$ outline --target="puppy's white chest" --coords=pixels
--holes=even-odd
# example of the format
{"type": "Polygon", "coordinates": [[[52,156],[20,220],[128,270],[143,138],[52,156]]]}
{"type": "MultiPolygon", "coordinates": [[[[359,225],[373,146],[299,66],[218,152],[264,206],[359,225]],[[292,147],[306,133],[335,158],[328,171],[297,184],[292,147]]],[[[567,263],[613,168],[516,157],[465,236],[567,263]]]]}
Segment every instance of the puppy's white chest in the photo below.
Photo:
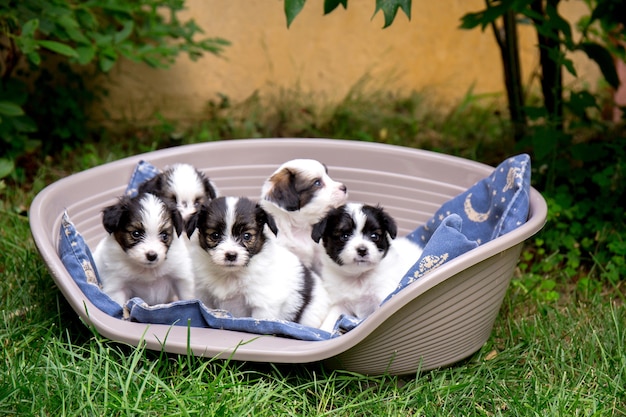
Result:
{"type": "Polygon", "coordinates": [[[300,229],[295,231],[294,231],[288,239],[285,239],[286,246],[293,252],[300,253],[307,258],[313,257],[314,251],[314,247],[311,243],[311,234],[310,230],[304,230],[300,229]]]}
{"type": "Polygon", "coordinates": [[[312,240],[310,227],[308,228],[289,229],[288,227],[279,228],[277,239],[278,243],[293,253],[308,267],[315,268],[321,248],[312,240]]]}

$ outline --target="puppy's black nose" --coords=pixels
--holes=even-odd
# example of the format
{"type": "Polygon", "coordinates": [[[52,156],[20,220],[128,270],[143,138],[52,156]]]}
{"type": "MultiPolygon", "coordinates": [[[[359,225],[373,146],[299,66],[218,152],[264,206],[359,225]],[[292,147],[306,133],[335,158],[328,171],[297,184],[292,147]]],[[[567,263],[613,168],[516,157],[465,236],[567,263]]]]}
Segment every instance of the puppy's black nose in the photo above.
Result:
{"type": "Polygon", "coordinates": [[[357,254],[361,257],[363,257],[367,255],[368,253],[368,251],[366,247],[362,246],[357,248],[357,254]]]}
{"type": "Polygon", "coordinates": [[[150,251],[146,253],[146,259],[151,262],[155,261],[158,257],[158,255],[157,253],[153,251],[150,251]]]}
{"type": "Polygon", "coordinates": [[[235,252],[227,252],[225,255],[225,260],[231,262],[236,261],[237,257],[237,253],[235,252]]]}

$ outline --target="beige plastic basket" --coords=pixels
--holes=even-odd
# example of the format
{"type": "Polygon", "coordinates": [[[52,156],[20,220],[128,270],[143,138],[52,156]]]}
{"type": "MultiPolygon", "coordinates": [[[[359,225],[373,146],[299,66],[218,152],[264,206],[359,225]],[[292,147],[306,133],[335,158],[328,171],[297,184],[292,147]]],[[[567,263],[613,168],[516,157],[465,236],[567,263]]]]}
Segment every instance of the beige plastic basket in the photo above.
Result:
{"type": "Polygon", "coordinates": [[[31,206],[30,221],[34,240],[57,285],[76,313],[106,337],[134,345],[145,342],[149,349],[185,354],[190,349],[195,355],[249,361],[283,363],[306,363],[322,361],[331,367],[367,374],[408,374],[452,364],[475,353],[487,340],[513,273],[524,241],[543,227],[547,212],[546,203],[538,191],[531,187],[529,220],[519,228],[480,246],[446,263],[404,289],[353,330],[341,336],[326,341],[308,341],[206,328],[135,323],[112,318],[95,307],[85,296],[69,275],[57,254],[62,213],[67,210],[76,227],[92,249],[105,233],[101,223],[101,210],[123,193],[136,163],[143,159],[161,168],[176,162],[189,162],[202,170],[218,185],[221,194],[258,198],[262,182],[282,163],[291,158],[315,158],[326,164],[332,177],[347,184],[351,200],[383,205],[397,220],[400,234],[406,234],[428,220],[441,205],[490,174],[493,167],[456,157],[425,151],[388,145],[331,139],[248,139],[189,145],[146,153],[110,163],[75,174],[51,184],[37,195],[31,206]]]}

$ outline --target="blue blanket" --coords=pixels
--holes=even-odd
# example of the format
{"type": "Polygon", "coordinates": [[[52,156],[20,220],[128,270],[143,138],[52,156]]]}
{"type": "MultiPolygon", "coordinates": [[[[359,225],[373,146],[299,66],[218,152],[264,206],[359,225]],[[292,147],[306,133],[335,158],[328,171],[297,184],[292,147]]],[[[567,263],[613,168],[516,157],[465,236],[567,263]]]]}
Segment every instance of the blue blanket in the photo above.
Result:
{"type": "MultiPolygon", "coordinates": [[[[384,302],[413,282],[439,266],[480,245],[517,228],[527,220],[529,209],[530,173],[530,159],[528,155],[522,154],[507,159],[495,168],[492,174],[478,182],[467,190],[442,205],[427,223],[416,228],[408,237],[423,246],[423,253],[410,270],[401,278],[399,286],[384,302]]],[[[59,256],[69,273],[88,299],[98,308],[117,319],[148,323],[204,327],[242,331],[258,334],[269,334],[305,340],[324,340],[339,336],[359,325],[362,320],[353,317],[343,316],[337,322],[332,333],[291,322],[248,318],[235,318],[226,311],[208,309],[198,300],[185,300],[167,304],[149,306],[139,298],[133,298],[123,307],[112,300],[100,289],[99,278],[90,250],[72,222],[68,213],[64,213],[60,230],[59,256]]],[[[141,161],[132,173],[126,192],[129,196],[135,194],[140,183],[154,176],[160,170],[146,161],[141,161]]]]}

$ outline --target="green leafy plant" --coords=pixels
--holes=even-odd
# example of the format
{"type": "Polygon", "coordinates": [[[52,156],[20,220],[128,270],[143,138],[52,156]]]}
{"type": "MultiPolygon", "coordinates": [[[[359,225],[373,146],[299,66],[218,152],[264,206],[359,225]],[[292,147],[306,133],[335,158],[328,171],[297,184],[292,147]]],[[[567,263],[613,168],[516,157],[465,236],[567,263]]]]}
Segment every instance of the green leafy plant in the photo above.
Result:
{"type": "MultiPolygon", "coordinates": [[[[510,111],[517,140],[522,140],[526,134],[528,112],[536,112],[536,108],[526,108],[519,67],[519,52],[517,42],[517,21],[531,24],[537,35],[540,63],[540,79],[543,102],[540,108],[549,125],[555,130],[563,131],[564,109],[568,104],[564,92],[562,73],[564,69],[576,78],[577,74],[573,61],[568,57],[567,52],[581,51],[597,64],[605,79],[612,87],[617,88],[620,83],[609,47],[606,42],[598,41],[602,38],[587,36],[593,31],[585,30],[598,20],[613,27],[616,17],[612,14],[618,10],[607,6],[615,0],[591,0],[587,2],[590,9],[590,15],[583,18],[586,23],[579,38],[575,39],[572,24],[559,14],[558,7],[561,0],[487,0],[485,4],[485,9],[463,15],[461,28],[468,29],[491,26],[502,54],[503,69],[510,111]],[[498,21],[504,22],[501,26],[496,25],[498,21]]],[[[624,27],[620,36],[624,38],[624,27]]]]}
{"type": "Polygon", "coordinates": [[[548,216],[546,226],[531,242],[520,264],[522,271],[528,274],[525,278],[555,276],[560,277],[560,282],[575,283],[577,288],[585,293],[599,292],[606,286],[617,286],[626,277],[626,244],[624,238],[626,234],[626,191],[622,185],[626,176],[626,141],[622,127],[614,130],[606,129],[592,133],[593,140],[584,140],[580,138],[559,151],[550,168],[546,165],[534,165],[533,180],[536,186],[543,190],[548,204],[548,216]]]}
{"type": "MultiPolygon", "coordinates": [[[[410,20],[411,14],[411,6],[412,0],[376,0],[374,15],[382,10],[384,17],[384,27],[390,26],[393,22],[400,8],[403,12],[410,20]]],[[[288,28],[292,24],[294,20],[304,7],[306,0],[284,0],[284,8],[288,28]]],[[[345,10],[347,7],[348,0],[324,0],[323,9],[325,15],[330,13],[336,9],[341,5],[345,10]]]]}
{"type": "Polygon", "coordinates": [[[84,85],[82,75],[88,73],[92,81],[99,75],[108,73],[121,58],[144,63],[155,68],[166,68],[173,63],[177,56],[184,53],[194,60],[206,53],[219,54],[228,43],[222,38],[198,38],[203,32],[193,19],[182,21],[178,15],[184,8],[184,0],[144,0],[137,2],[118,0],[91,0],[87,1],[61,0],[42,1],[36,0],[9,0],[0,6],[0,178],[12,172],[17,158],[42,144],[45,151],[55,148],[72,139],[84,137],[86,126],[85,107],[103,92],[84,85]]]}

